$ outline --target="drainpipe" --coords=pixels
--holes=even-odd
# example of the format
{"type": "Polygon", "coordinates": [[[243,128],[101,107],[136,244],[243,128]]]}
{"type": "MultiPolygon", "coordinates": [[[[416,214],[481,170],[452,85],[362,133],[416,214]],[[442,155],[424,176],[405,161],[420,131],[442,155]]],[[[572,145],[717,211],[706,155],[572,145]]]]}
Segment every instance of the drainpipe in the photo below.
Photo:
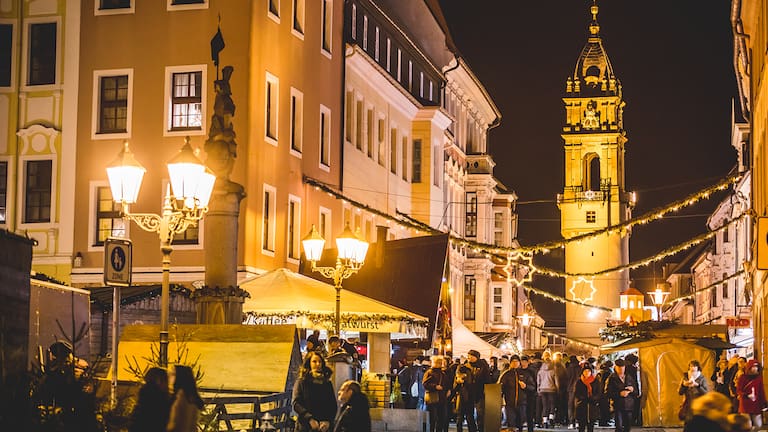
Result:
{"type": "Polygon", "coordinates": [[[24,30],[24,0],[18,0],[17,4],[18,16],[17,14],[16,43],[16,67],[13,72],[15,76],[15,86],[14,91],[16,95],[15,101],[16,105],[16,121],[14,126],[15,154],[11,155],[12,161],[14,167],[12,177],[7,179],[7,184],[11,185],[14,189],[11,194],[6,194],[13,196],[13,200],[6,202],[6,223],[10,232],[16,232],[20,222],[19,210],[21,199],[18,186],[20,183],[22,168],[20,160],[21,152],[21,139],[17,134],[23,126],[21,119],[21,89],[23,76],[22,75],[22,37],[24,30]]]}

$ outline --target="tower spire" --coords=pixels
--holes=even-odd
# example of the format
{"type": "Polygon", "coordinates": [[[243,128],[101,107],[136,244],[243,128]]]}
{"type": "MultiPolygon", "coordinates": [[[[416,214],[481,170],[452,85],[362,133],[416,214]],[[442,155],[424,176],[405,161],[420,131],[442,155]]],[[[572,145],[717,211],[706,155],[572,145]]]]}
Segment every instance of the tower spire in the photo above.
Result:
{"type": "Polygon", "coordinates": [[[597,21],[597,17],[599,9],[597,5],[597,0],[593,0],[592,5],[590,8],[590,11],[592,15],[592,20],[589,26],[590,35],[594,36],[598,36],[600,28],[599,24],[597,21]]]}

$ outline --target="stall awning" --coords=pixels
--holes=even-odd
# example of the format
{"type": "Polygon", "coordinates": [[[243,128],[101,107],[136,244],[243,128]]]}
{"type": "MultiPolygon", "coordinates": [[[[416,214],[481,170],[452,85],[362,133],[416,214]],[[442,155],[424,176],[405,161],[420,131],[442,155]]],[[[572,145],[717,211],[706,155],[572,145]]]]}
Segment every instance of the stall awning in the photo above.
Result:
{"type": "MultiPolygon", "coordinates": [[[[247,316],[246,324],[282,324],[293,323],[302,328],[323,329],[334,329],[336,291],[333,286],[283,268],[265,273],[239,286],[250,294],[242,307],[247,316]]],[[[429,320],[422,316],[347,290],[341,290],[341,329],[345,331],[354,331],[374,333],[401,333],[416,337],[426,337],[426,330],[429,320]]]]}
{"type": "Polygon", "coordinates": [[[492,356],[500,357],[507,352],[485,341],[470,330],[457,319],[454,319],[452,323],[452,351],[454,357],[465,356],[469,350],[473,349],[479,351],[482,357],[486,360],[492,356]]]}

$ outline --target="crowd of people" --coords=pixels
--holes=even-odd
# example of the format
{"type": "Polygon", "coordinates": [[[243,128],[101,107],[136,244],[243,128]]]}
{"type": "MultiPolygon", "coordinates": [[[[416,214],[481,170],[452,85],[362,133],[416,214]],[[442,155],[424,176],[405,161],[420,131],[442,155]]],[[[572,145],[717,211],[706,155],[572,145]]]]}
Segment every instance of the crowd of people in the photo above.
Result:
{"type": "MultiPolygon", "coordinates": [[[[450,421],[455,421],[458,432],[466,428],[471,432],[482,431],[484,423],[483,400],[485,396],[484,384],[499,383],[503,402],[501,426],[520,432],[524,429],[564,427],[592,432],[596,425],[606,427],[613,426],[616,432],[628,432],[635,426],[642,424],[640,397],[641,392],[638,357],[632,353],[614,360],[605,359],[601,363],[594,358],[582,358],[572,355],[544,352],[531,355],[492,357],[488,363],[476,350],[470,350],[466,357],[452,359],[440,356],[418,357],[411,362],[401,359],[395,371],[406,408],[429,411],[431,432],[447,432],[450,421]]],[[[763,411],[766,405],[759,363],[734,356],[730,361],[720,361],[710,381],[704,376],[699,361],[692,360],[680,384],[681,405],[679,415],[689,431],[735,431],[761,427],[763,411]],[[705,421],[717,423],[721,429],[700,428],[705,421]],[[722,411],[715,409],[723,400],[728,401],[722,411]]]]}

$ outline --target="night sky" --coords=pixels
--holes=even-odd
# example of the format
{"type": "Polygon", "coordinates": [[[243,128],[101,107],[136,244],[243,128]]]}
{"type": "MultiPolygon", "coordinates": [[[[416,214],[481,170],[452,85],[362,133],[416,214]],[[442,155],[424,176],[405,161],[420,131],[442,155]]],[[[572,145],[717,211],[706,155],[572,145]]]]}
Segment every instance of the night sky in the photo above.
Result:
{"type": "MultiPolygon", "coordinates": [[[[736,152],[730,145],[731,105],[737,92],[733,71],[730,0],[649,0],[643,1],[613,0],[599,2],[598,20],[605,47],[614,70],[623,87],[625,103],[624,126],[629,140],[626,146],[626,190],[639,193],[635,216],[664,205],[719,181],[736,165],[736,152]]],[[[579,0],[493,1],[439,0],[455,41],[462,55],[489,92],[502,114],[501,125],[490,132],[489,150],[497,163],[495,176],[518,194],[519,240],[524,246],[560,239],[559,214],[554,197],[563,190],[563,142],[559,134],[566,116],[562,101],[566,78],[572,73],[579,54],[587,39],[591,1],[579,0]]],[[[656,255],[662,250],[706,232],[706,220],[718,201],[710,199],[675,215],[634,230],[630,242],[631,261],[656,255]]],[[[564,306],[533,295],[534,303],[549,325],[564,325],[564,306]]],[[[661,281],[661,264],[631,272],[632,285],[644,291],[661,281]]],[[[538,276],[533,284],[562,296],[564,280],[538,276]]],[[[533,260],[562,270],[562,253],[555,253],[545,259],[533,260]]]]}

